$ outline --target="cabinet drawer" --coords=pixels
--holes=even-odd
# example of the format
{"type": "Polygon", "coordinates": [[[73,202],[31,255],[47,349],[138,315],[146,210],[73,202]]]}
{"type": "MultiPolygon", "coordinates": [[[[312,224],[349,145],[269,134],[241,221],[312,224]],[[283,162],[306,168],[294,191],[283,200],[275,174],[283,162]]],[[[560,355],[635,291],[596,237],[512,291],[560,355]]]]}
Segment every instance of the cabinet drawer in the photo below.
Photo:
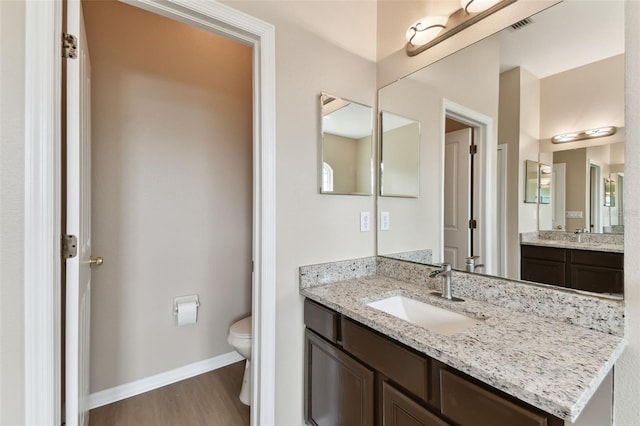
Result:
{"type": "Polygon", "coordinates": [[[567,250],[561,248],[545,247],[535,246],[521,245],[521,251],[522,257],[549,260],[561,262],[567,262],[567,250]]]}
{"type": "Polygon", "coordinates": [[[441,370],[440,375],[441,382],[442,402],[441,411],[443,415],[462,426],[466,425],[519,426],[548,426],[548,416],[543,413],[539,413],[520,406],[500,396],[490,392],[446,370],[441,370]]]}
{"type": "Polygon", "coordinates": [[[408,350],[347,318],[342,319],[342,343],[345,350],[364,362],[422,400],[427,401],[428,397],[427,385],[428,371],[428,363],[427,359],[408,350]]]}
{"type": "Polygon", "coordinates": [[[340,315],[336,312],[318,304],[308,299],[305,299],[304,312],[304,322],[307,327],[328,340],[335,343],[339,340],[339,323],[340,315]]]}
{"type": "Polygon", "coordinates": [[[600,252],[581,250],[571,250],[571,264],[579,264],[603,267],[622,269],[624,265],[624,258],[622,253],[600,252]]]}
{"type": "Polygon", "coordinates": [[[387,382],[383,382],[382,388],[383,410],[383,426],[448,426],[450,425],[396,389],[387,382]]]}

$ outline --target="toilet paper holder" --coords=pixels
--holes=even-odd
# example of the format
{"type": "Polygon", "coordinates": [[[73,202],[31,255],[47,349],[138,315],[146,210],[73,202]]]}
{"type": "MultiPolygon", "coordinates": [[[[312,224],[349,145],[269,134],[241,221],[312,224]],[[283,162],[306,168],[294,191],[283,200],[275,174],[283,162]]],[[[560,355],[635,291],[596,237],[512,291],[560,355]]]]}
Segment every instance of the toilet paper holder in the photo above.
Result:
{"type": "Polygon", "coordinates": [[[178,305],[181,304],[186,303],[195,302],[197,309],[200,305],[199,300],[199,296],[197,295],[188,295],[186,296],[182,296],[176,297],[174,298],[173,309],[173,315],[176,316],[178,315],[178,305]]]}

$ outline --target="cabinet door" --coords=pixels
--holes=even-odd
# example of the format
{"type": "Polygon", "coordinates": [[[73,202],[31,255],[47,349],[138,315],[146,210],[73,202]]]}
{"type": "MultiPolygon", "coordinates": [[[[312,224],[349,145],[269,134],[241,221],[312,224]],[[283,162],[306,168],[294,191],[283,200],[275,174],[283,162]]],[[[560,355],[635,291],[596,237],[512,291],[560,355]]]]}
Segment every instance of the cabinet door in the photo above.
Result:
{"type": "Polygon", "coordinates": [[[472,383],[457,375],[445,370],[441,370],[441,392],[442,404],[441,411],[444,416],[462,426],[482,425],[501,426],[545,426],[563,424],[563,422],[558,423],[555,418],[539,410],[526,408],[472,383]]]}
{"type": "Polygon", "coordinates": [[[447,423],[396,389],[387,382],[383,382],[382,386],[383,414],[383,426],[449,426],[447,423]]]}
{"type": "Polygon", "coordinates": [[[544,247],[521,245],[521,279],[536,282],[561,286],[566,286],[567,281],[567,273],[566,269],[567,261],[567,251],[563,249],[544,247]]]}
{"type": "Polygon", "coordinates": [[[306,334],[305,367],[305,417],[307,424],[322,426],[374,426],[374,373],[339,349],[307,329],[306,334]]]}
{"type": "Polygon", "coordinates": [[[624,275],[623,270],[624,259],[623,254],[619,253],[598,252],[582,250],[571,250],[570,284],[571,288],[595,292],[606,293],[623,293],[623,289],[624,285],[623,280],[624,275]]]}

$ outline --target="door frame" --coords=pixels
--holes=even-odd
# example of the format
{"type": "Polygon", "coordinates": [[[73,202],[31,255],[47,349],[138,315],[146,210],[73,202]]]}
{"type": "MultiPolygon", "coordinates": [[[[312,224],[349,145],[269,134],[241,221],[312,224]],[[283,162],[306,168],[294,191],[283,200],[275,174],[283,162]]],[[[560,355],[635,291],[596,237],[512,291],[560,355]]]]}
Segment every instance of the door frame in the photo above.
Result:
{"type": "MultiPolygon", "coordinates": [[[[478,151],[475,164],[475,182],[477,182],[475,197],[478,227],[477,231],[478,245],[478,253],[481,263],[485,265],[485,274],[495,274],[497,266],[496,223],[496,214],[485,214],[489,207],[491,212],[495,211],[496,201],[495,191],[488,188],[495,188],[496,180],[496,173],[495,166],[497,145],[494,128],[493,118],[456,103],[444,97],[442,102],[441,133],[440,147],[442,147],[441,164],[444,164],[445,121],[448,117],[473,128],[474,136],[474,142],[477,146],[478,151]]],[[[444,209],[443,194],[441,194],[440,225],[441,230],[440,241],[444,243],[444,209]]],[[[440,185],[444,189],[444,171],[441,175],[440,185]]]]}
{"type": "MultiPolygon", "coordinates": [[[[61,424],[61,259],[60,255],[61,227],[61,66],[62,1],[56,0],[48,2],[26,2],[25,85],[25,237],[24,242],[25,424],[61,424]]],[[[253,255],[254,265],[252,305],[254,335],[252,352],[253,380],[252,425],[275,423],[275,330],[276,308],[275,263],[276,234],[275,199],[276,182],[275,153],[276,138],[275,103],[275,31],[272,25],[220,3],[194,0],[127,0],[129,4],[202,28],[253,47],[253,123],[253,176],[253,255]]]]}

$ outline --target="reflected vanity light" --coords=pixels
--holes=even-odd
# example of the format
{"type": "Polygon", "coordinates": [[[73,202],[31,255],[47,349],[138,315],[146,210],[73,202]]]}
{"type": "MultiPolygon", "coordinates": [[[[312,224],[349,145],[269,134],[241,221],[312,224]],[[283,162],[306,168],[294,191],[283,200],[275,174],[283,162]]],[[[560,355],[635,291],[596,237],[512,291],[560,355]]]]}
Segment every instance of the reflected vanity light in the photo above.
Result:
{"type": "Polygon", "coordinates": [[[406,31],[406,52],[408,56],[413,57],[479,21],[505,7],[517,1],[518,0],[460,0],[460,4],[461,8],[457,10],[449,16],[427,16],[412,24],[406,31]]]}
{"type": "Polygon", "coordinates": [[[564,143],[582,140],[599,138],[601,137],[610,136],[616,133],[617,129],[615,126],[605,126],[607,127],[602,127],[583,131],[559,134],[552,137],[551,142],[555,144],[564,143]]]}
{"type": "Polygon", "coordinates": [[[449,16],[427,16],[413,23],[406,32],[406,38],[408,43],[414,46],[420,46],[432,41],[445,27],[449,16]]]}

